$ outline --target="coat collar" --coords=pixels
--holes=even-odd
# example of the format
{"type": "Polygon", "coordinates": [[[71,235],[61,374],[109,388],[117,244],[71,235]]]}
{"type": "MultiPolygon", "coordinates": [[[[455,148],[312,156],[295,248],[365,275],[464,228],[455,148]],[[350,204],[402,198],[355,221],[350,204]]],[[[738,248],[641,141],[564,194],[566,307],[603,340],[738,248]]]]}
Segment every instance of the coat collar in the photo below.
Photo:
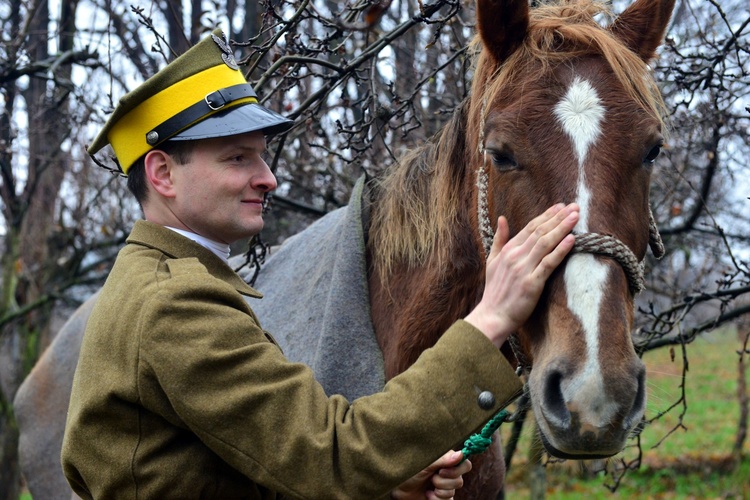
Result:
{"type": "Polygon", "coordinates": [[[195,242],[173,231],[158,224],[143,220],[138,220],[135,224],[127,240],[127,244],[135,244],[155,249],[174,259],[194,257],[198,259],[206,268],[211,275],[226,282],[235,288],[241,294],[256,298],[262,298],[262,294],[251,287],[221,259],[212,252],[195,242]]]}

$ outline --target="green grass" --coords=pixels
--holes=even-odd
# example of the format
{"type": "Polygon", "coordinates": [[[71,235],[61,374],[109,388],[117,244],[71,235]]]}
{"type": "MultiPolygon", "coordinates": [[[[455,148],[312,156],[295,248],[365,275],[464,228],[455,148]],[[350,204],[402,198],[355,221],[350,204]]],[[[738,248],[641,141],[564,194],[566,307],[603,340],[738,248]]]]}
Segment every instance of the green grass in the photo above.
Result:
{"type": "MultiPolygon", "coordinates": [[[[726,330],[699,339],[687,347],[688,368],[685,395],[687,409],[682,419],[683,428],[678,426],[683,408],[680,404],[645,428],[641,436],[642,461],[639,470],[627,471],[614,494],[604,485],[613,483],[612,477],[600,472],[601,464],[571,462],[546,463],[547,497],[555,499],[609,498],[676,499],[750,499],[750,440],[745,441],[742,464],[734,464],[731,455],[739,419],[739,408],[736,391],[738,372],[737,366],[739,342],[734,331],[726,330]]],[[[647,419],[667,409],[680,398],[683,364],[681,347],[674,348],[674,361],[668,348],[646,353],[643,360],[647,364],[649,396],[647,419]]],[[[529,498],[529,490],[526,477],[531,468],[527,460],[528,449],[535,438],[531,423],[526,423],[506,484],[507,498],[529,498]]],[[[637,448],[632,445],[610,462],[610,468],[621,460],[629,462],[637,458],[637,448]]],[[[505,427],[501,430],[506,441],[511,427],[505,427]]]]}
{"type": "MultiPolygon", "coordinates": [[[[649,469],[633,472],[624,478],[616,492],[612,493],[603,486],[604,482],[600,476],[587,481],[575,480],[565,481],[556,475],[550,475],[557,482],[548,486],[547,496],[556,500],[625,498],[650,499],[745,499],[750,498],[750,460],[745,459],[737,470],[731,473],[711,472],[676,473],[668,469],[653,470],[649,469]]],[[[526,498],[528,494],[518,490],[514,493],[508,492],[508,498],[526,498]]]]}

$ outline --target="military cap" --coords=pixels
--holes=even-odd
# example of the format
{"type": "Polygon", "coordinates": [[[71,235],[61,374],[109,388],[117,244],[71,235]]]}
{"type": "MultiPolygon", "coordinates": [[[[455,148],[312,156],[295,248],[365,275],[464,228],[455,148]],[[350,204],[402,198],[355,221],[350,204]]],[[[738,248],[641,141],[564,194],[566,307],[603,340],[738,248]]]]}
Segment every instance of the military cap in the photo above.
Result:
{"type": "Polygon", "coordinates": [[[230,47],[221,30],[217,29],[134,90],[122,97],[102,130],[87,150],[92,155],[111,143],[123,173],[127,173],[136,160],[166,140],[193,140],[229,136],[259,130],[268,135],[284,132],[292,126],[293,122],[259,104],[256,93],[239,69],[230,47]]]}

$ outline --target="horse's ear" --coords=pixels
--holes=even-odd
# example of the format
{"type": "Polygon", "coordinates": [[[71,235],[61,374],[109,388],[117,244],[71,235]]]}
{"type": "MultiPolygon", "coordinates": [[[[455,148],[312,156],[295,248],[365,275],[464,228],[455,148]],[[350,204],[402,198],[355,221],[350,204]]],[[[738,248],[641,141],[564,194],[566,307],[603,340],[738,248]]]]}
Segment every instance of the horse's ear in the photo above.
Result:
{"type": "Polygon", "coordinates": [[[610,29],[615,36],[619,39],[629,48],[647,62],[655,57],[657,48],[661,45],[673,11],[675,0],[638,0],[616,18],[610,29]]]}
{"type": "Polygon", "coordinates": [[[500,63],[506,60],[522,43],[527,31],[529,22],[529,13],[528,0],[477,0],[477,26],[484,46],[496,59],[500,63]]]}

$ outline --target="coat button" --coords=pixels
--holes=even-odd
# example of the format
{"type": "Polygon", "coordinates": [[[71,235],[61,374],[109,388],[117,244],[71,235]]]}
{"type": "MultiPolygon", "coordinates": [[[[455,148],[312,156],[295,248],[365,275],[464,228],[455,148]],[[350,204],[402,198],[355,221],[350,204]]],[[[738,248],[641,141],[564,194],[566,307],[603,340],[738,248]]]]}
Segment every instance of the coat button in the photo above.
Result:
{"type": "Polygon", "coordinates": [[[477,401],[480,408],[485,410],[489,410],[493,408],[495,404],[495,398],[491,391],[483,391],[478,395],[478,399],[477,401]]]}

